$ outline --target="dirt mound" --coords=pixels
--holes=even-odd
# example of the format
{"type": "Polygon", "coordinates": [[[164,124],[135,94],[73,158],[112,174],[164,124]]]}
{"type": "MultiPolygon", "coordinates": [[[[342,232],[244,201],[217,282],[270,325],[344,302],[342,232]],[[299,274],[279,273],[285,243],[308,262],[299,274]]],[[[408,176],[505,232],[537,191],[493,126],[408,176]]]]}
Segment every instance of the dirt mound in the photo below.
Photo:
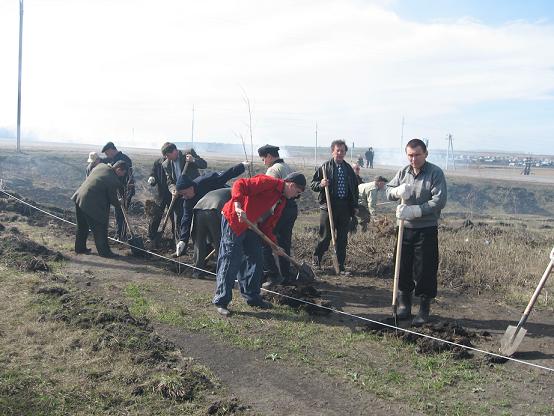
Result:
{"type": "MultiPolygon", "coordinates": [[[[486,336],[486,334],[480,335],[472,331],[468,330],[456,322],[444,321],[427,324],[417,329],[419,333],[439,339],[434,339],[402,331],[375,323],[368,324],[361,330],[384,336],[394,336],[400,339],[407,344],[416,344],[416,353],[428,355],[435,354],[447,351],[451,352],[454,359],[466,359],[474,357],[464,346],[473,347],[471,340],[481,336],[486,336]],[[455,345],[437,340],[440,339],[463,346],[455,345]]],[[[383,322],[394,326],[393,318],[389,318],[383,322]]]]}
{"type": "Polygon", "coordinates": [[[330,314],[331,310],[318,307],[323,306],[327,308],[332,308],[332,305],[329,301],[321,299],[321,295],[319,291],[312,286],[301,286],[297,287],[285,286],[274,290],[279,294],[269,293],[265,293],[264,297],[275,303],[283,305],[287,305],[295,309],[304,309],[309,315],[325,316],[330,314]]]}
{"type": "Polygon", "coordinates": [[[208,408],[206,412],[209,415],[221,416],[239,414],[245,411],[249,410],[249,407],[241,405],[240,404],[237,399],[234,397],[228,400],[223,400],[217,401],[211,404],[208,408]]]}
{"type": "Polygon", "coordinates": [[[65,258],[60,252],[55,252],[36,242],[22,235],[16,227],[12,227],[7,231],[0,231],[0,255],[4,264],[11,267],[15,267],[20,270],[29,271],[49,271],[50,267],[47,262],[50,261],[59,261],[65,258]]]}
{"type": "MultiPolygon", "coordinates": [[[[30,207],[30,206],[9,197],[6,194],[0,193],[0,210],[6,213],[13,212],[25,218],[30,225],[43,226],[54,224],[58,226],[69,226],[50,216],[30,207]]],[[[64,219],[74,222],[74,215],[72,211],[62,209],[52,206],[40,204],[33,200],[25,198],[14,192],[10,192],[11,195],[24,201],[33,206],[44,210],[64,219]]],[[[21,219],[16,216],[12,216],[4,219],[11,221],[17,221],[21,219]]]]}

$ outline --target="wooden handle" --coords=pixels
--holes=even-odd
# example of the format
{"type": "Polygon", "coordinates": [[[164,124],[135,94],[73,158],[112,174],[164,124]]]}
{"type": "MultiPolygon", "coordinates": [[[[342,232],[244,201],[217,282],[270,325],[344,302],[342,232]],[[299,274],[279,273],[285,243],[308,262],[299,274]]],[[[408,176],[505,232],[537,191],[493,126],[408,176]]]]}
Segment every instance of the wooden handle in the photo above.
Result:
{"type": "MultiPolygon", "coordinates": [[[[399,225],[396,250],[395,267],[393,285],[393,290],[392,307],[396,306],[397,302],[397,296],[399,281],[400,268],[401,264],[402,244],[404,228],[404,219],[399,219],[399,225]]],[[[401,200],[401,203],[404,203],[404,200],[401,200]]]]}
{"type": "MultiPolygon", "coordinates": [[[[132,238],[134,238],[134,235],[127,216],[126,211],[123,205],[121,204],[121,210],[124,217],[125,222],[130,233],[132,238]]],[[[121,200],[119,201],[121,202],[121,200]]]]}
{"type": "Polygon", "coordinates": [[[170,215],[176,200],[178,199],[178,194],[176,193],[177,194],[172,194],[172,199],[166,215],[164,221],[162,225],[161,234],[163,234],[168,221],[170,215]]]}
{"type": "MultiPolygon", "coordinates": [[[[328,185],[324,188],[325,190],[326,199],[327,205],[328,215],[330,224],[332,241],[333,247],[337,246],[336,245],[335,229],[331,203],[330,193],[329,188],[329,184],[326,184],[328,185]]],[[[327,180],[326,170],[325,169],[323,165],[322,168],[323,179],[327,180]]]]}
{"type": "Polygon", "coordinates": [[[524,313],[524,316],[528,316],[532,309],[540,293],[546,282],[546,281],[550,274],[554,265],[554,260],[550,260],[549,264],[546,269],[538,284],[538,285],[533,294],[528,305],[527,306],[524,313]]]}
{"type": "MultiPolygon", "coordinates": [[[[276,244],[266,235],[253,223],[247,218],[246,217],[244,221],[248,224],[249,228],[257,234],[274,250],[282,250],[284,253],[284,250],[276,244]]],[[[296,260],[289,256],[285,253],[283,256],[296,266],[300,266],[300,265],[296,260]]]]}

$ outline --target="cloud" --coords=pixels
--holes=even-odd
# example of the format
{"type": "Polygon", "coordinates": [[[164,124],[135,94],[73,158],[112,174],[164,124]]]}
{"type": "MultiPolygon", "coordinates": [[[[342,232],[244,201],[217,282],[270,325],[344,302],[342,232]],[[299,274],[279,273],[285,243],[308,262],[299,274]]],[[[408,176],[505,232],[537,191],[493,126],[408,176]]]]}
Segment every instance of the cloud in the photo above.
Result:
{"type": "MultiPolygon", "coordinates": [[[[447,22],[419,23],[402,19],[390,9],[390,1],[365,2],[332,0],[296,2],[288,1],[205,1],[201,2],[141,1],[27,0],[25,13],[23,123],[41,135],[101,143],[108,137],[129,143],[134,137],[135,145],[152,143],[165,138],[184,139],[190,137],[192,104],[196,109],[196,135],[201,139],[236,140],[234,132],[245,132],[248,115],[242,99],[242,85],[253,104],[254,134],[261,142],[272,141],[285,144],[311,144],[316,121],[320,127],[321,140],[342,137],[383,147],[398,140],[401,116],[406,116],[406,136],[442,137],[449,132],[468,137],[479,137],[479,126],[469,126],[463,116],[472,105],[502,101],[528,102],[538,99],[550,103],[554,89],[554,27],[544,23],[514,22],[493,27],[464,18],[447,22]]],[[[0,96],[0,124],[11,128],[15,115],[17,52],[17,7],[0,5],[0,37],[4,40],[0,52],[10,64],[0,68],[0,90],[9,92],[0,96]]],[[[510,124],[497,119],[499,137],[510,137],[510,124]]]]}

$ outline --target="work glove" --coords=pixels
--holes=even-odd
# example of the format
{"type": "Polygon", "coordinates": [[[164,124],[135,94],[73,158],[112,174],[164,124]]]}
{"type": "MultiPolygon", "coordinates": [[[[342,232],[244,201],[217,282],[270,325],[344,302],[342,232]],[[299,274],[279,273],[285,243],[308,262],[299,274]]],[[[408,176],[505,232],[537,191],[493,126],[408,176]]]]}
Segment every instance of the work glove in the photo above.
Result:
{"type": "Polygon", "coordinates": [[[250,162],[248,161],[244,161],[242,162],[241,162],[245,168],[246,169],[248,169],[249,165],[250,167],[250,162]]]}
{"type": "Polygon", "coordinates": [[[155,178],[153,176],[150,176],[147,181],[149,185],[153,186],[153,184],[154,186],[156,181],[155,178]]]}
{"type": "Polygon", "coordinates": [[[401,199],[408,199],[412,195],[414,188],[413,190],[413,185],[406,183],[405,183],[393,188],[390,192],[390,194],[394,197],[401,199]]]}
{"type": "Polygon", "coordinates": [[[176,255],[177,257],[183,255],[186,251],[186,243],[183,241],[179,241],[176,247],[176,255]]]}
{"type": "Polygon", "coordinates": [[[397,206],[396,213],[396,217],[401,220],[411,220],[422,216],[422,211],[420,205],[411,205],[401,204],[397,206]]]}

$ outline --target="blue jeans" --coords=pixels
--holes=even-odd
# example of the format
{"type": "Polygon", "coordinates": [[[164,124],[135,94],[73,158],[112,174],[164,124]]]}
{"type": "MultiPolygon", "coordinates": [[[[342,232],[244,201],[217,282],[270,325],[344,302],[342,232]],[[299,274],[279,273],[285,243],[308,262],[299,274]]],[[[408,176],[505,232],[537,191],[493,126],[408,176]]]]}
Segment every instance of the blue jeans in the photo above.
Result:
{"type": "Polygon", "coordinates": [[[263,272],[263,261],[262,242],[259,236],[250,230],[247,230],[238,237],[230,227],[224,215],[221,222],[221,239],[217,264],[216,291],[213,299],[213,303],[218,306],[222,306],[226,307],[232,300],[232,293],[235,277],[238,280],[241,294],[245,300],[249,303],[262,301],[260,293],[261,279],[263,272]]]}

